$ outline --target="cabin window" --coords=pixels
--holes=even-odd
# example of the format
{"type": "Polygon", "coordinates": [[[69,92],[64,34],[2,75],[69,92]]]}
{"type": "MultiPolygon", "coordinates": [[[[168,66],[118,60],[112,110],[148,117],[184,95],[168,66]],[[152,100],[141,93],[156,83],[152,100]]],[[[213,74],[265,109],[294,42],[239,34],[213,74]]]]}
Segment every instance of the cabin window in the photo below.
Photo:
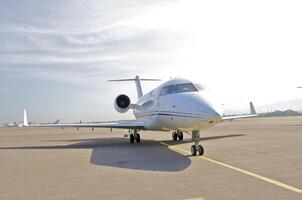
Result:
{"type": "Polygon", "coordinates": [[[140,108],[141,111],[143,109],[144,110],[149,108],[153,106],[154,105],[154,101],[153,100],[149,100],[151,101],[148,101],[142,104],[140,108]]]}

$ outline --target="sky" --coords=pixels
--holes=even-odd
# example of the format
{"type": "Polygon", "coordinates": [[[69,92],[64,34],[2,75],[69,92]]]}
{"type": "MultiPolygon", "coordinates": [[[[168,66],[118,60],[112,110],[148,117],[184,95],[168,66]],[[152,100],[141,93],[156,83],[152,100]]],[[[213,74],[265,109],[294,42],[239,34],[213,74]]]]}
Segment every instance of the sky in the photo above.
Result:
{"type": "MultiPolygon", "coordinates": [[[[266,0],[244,1],[239,0],[221,1],[179,0],[55,0],[47,1],[25,0],[1,0],[0,17],[0,121],[22,121],[23,109],[27,109],[29,120],[44,122],[59,119],[67,121],[96,121],[133,118],[130,112],[126,114],[119,114],[114,110],[113,101],[117,95],[124,93],[130,96],[132,101],[136,101],[136,92],[134,83],[108,83],[107,79],[131,78],[138,74],[142,78],[158,78],[165,80],[175,77],[182,77],[204,84],[215,93],[228,111],[243,111],[248,108],[248,102],[253,101],[256,107],[270,103],[302,98],[302,91],[295,88],[302,83],[302,11],[302,2],[298,0],[266,0]]],[[[145,93],[161,83],[142,83],[145,93]]]]}

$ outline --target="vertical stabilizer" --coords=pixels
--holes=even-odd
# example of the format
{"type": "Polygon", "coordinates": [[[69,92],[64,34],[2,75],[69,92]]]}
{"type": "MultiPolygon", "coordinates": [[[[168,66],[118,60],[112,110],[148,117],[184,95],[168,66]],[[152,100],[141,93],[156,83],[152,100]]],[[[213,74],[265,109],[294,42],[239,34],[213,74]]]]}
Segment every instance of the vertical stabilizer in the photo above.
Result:
{"type": "Polygon", "coordinates": [[[137,91],[137,94],[138,98],[142,97],[143,95],[141,84],[141,82],[139,77],[138,74],[135,78],[136,87],[137,91]]]}
{"type": "Polygon", "coordinates": [[[23,122],[23,126],[28,126],[27,115],[26,110],[24,110],[24,117],[23,122]]]}
{"type": "Polygon", "coordinates": [[[256,111],[252,102],[250,102],[250,110],[251,114],[256,114],[256,111]]]}

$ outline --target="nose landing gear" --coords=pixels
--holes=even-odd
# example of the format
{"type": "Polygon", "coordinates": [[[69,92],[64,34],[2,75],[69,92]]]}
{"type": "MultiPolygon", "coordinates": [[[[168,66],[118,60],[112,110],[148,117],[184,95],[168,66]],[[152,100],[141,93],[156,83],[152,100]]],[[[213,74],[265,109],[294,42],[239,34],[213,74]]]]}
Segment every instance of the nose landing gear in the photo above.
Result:
{"type": "Polygon", "coordinates": [[[192,140],[193,142],[194,140],[195,144],[191,146],[191,152],[192,156],[196,156],[198,153],[201,157],[204,153],[204,148],[199,144],[200,138],[200,136],[199,131],[193,131],[192,134],[192,140]]]}

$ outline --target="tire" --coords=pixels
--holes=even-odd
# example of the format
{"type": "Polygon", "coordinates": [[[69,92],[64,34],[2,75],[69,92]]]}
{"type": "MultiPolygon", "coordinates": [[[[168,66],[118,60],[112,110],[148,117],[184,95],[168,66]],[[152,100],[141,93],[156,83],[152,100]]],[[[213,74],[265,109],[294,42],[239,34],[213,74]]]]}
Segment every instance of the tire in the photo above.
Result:
{"type": "Polygon", "coordinates": [[[191,152],[192,156],[196,156],[197,152],[195,145],[192,145],[191,148],[191,152]]]}
{"type": "Polygon", "coordinates": [[[183,132],[180,132],[179,136],[178,137],[181,142],[183,139],[183,132]]]}
{"type": "Polygon", "coordinates": [[[178,140],[177,139],[177,133],[173,132],[172,135],[173,142],[174,141],[178,140]]]}
{"type": "Polygon", "coordinates": [[[199,155],[202,156],[204,153],[204,148],[200,145],[198,145],[197,150],[199,155]]]}
{"type": "Polygon", "coordinates": [[[139,143],[140,143],[140,134],[137,134],[136,142],[139,143]]]}
{"type": "Polygon", "coordinates": [[[134,143],[134,134],[130,134],[130,143],[134,143]]]}

